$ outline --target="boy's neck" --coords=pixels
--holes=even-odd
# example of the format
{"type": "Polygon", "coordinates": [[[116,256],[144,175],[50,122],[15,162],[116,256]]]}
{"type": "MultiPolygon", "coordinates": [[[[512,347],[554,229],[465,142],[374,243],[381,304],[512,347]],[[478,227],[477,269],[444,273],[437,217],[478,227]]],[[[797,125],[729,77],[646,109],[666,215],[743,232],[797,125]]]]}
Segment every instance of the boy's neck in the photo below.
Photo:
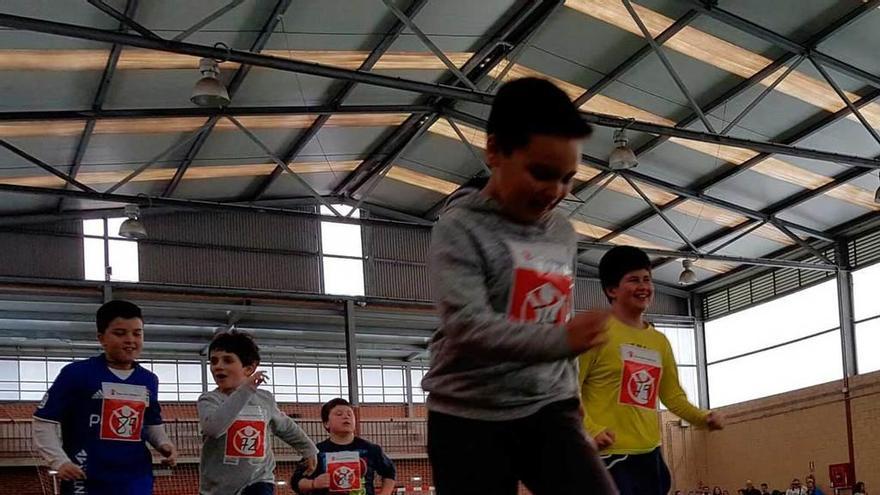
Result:
{"type": "Polygon", "coordinates": [[[643,318],[643,314],[642,310],[621,306],[623,305],[613,304],[611,311],[612,313],[618,320],[627,325],[636,328],[645,328],[645,323],[643,318]]]}
{"type": "Polygon", "coordinates": [[[134,362],[119,362],[110,360],[109,358],[105,358],[108,367],[113,369],[122,370],[131,370],[134,366],[134,362]]]}
{"type": "Polygon", "coordinates": [[[346,445],[350,444],[354,441],[355,435],[354,433],[343,433],[339,434],[330,432],[330,439],[332,443],[340,445],[346,445]]]}

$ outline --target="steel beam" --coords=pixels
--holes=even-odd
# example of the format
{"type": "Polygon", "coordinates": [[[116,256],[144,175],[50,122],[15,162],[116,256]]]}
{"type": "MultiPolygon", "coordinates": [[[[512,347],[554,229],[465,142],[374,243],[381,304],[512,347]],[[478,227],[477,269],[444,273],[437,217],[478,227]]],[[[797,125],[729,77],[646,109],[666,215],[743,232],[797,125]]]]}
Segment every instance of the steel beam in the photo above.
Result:
{"type": "MultiPolygon", "coordinates": [[[[568,215],[570,218],[576,215],[585,207],[600,193],[617,177],[617,174],[612,172],[607,174],[601,182],[597,181],[596,188],[573,209],[568,215]]],[[[594,178],[598,178],[604,174],[600,174],[594,178]]]]}
{"type": "Polygon", "coordinates": [[[794,63],[790,64],[786,70],[769,85],[752,101],[733,119],[724,127],[720,134],[725,135],[753,110],[759,104],[783,81],[802,63],[805,57],[801,55],[794,63]]]}
{"type": "MultiPolygon", "coordinates": [[[[666,257],[705,260],[757,266],[792,268],[816,271],[837,271],[837,266],[821,263],[802,262],[783,259],[751,258],[703,253],[650,248],[642,248],[647,254],[666,257]]],[[[582,249],[592,249],[609,250],[618,245],[589,241],[579,241],[578,246],[582,249]]]]}
{"type": "MultiPolygon", "coordinates": [[[[177,188],[184,175],[195,159],[207,140],[220,117],[210,117],[205,124],[205,128],[198,136],[177,168],[173,177],[164,190],[163,196],[171,196],[177,188]]],[[[278,0],[269,16],[266,20],[259,34],[250,47],[249,53],[259,53],[266,44],[277,26],[282,19],[293,0],[278,0]]],[[[227,86],[228,96],[232,99],[251,70],[251,65],[244,63],[238,68],[227,86]]],[[[227,56],[212,57],[221,60],[232,59],[227,56]]],[[[232,50],[220,50],[228,53],[232,50]]]]}
{"type": "Polygon", "coordinates": [[[34,165],[61,179],[67,184],[71,185],[83,191],[90,192],[94,192],[95,190],[81,183],[72,177],[60,171],[48,164],[19,148],[4,140],[0,139],[0,147],[4,148],[34,165]]]}
{"type": "Polygon", "coordinates": [[[874,87],[880,89],[880,76],[875,75],[819,51],[813,46],[800,44],[782,35],[739,16],[713,5],[709,5],[699,0],[689,0],[692,5],[703,13],[725,24],[775,45],[797,55],[809,54],[813,58],[823,64],[834,68],[840,72],[874,87]]]}
{"type": "Polygon", "coordinates": [[[634,181],[625,175],[621,176],[655,212],[679,237],[693,252],[699,252],[699,250],[693,243],[674,223],[667,215],[654,204],[651,200],[634,181]]]}
{"type": "Polygon", "coordinates": [[[840,330],[844,376],[850,377],[858,374],[853,296],[853,282],[847,242],[841,241],[835,245],[836,256],[842,268],[837,272],[837,290],[840,325],[840,330]]]}
{"type": "Polygon", "coordinates": [[[665,68],[689,103],[691,107],[708,131],[712,133],[716,132],[710,121],[706,117],[697,101],[677,72],[658,44],[654,39],[640,17],[631,4],[630,0],[622,0],[625,7],[643,35],[643,36],[650,45],[655,53],[661,61],[665,68]]]}
{"type": "Polygon", "coordinates": [[[853,104],[838,84],[825,69],[820,62],[816,62],[818,61],[811,54],[808,57],[813,65],[844,103],[849,110],[859,121],[876,142],[880,145],[880,135],[867,120],[858,109],[853,104]]]}
{"type": "MultiPolygon", "coordinates": [[[[514,8],[514,16],[503,26],[465,63],[463,70],[470,79],[477,81],[488,73],[521,43],[528,39],[549,17],[551,13],[562,5],[562,0],[544,0],[531,9],[514,8]]],[[[431,126],[439,115],[435,113],[427,116],[427,119],[411,118],[397,128],[393,134],[376,148],[370,156],[365,160],[334,189],[334,194],[352,196],[373,176],[392,164],[388,157],[399,156],[403,149],[419,135],[420,127],[431,126]]],[[[442,106],[447,95],[425,91],[424,94],[434,96],[429,102],[433,105],[442,106]]],[[[490,104],[493,96],[485,93],[479,93],[486,98],[478,101],[472,97],[470,101],[490,104]]],[[[447,78],[444,82],[455,82],[447,78]]]]}
{"type": "MultiPolygon", "coordinates": [[[[404,22],[396,22],[382,40],[371,52],[361,64],[358,70],[362,72],[369,72],[399,37],[405,27],[404,22]]],[[[291,144],[281,155],[282,159],[287,163],[294,161],[301,152],[312,140],[323,127],[329,119],[329,116],[321,115],[314,121],[312,125],[291,144]]],[[[250,201],[257,201],[265,194],[278,179],[283,171],[282,167],[276,167],[269,176],[258,185],[254,191],[247,196],[250,201]]],[[[357,84],[353,81],[346,81],[330,101],[328,107],[333,108],[340,107],[342,103],[351,93],[357,84]]],[[[416,0],[403,12],[411,18],[418,14],[427,2],[427,0],[416,0]]],[[[412,110],[405,113],[418,113],[427,112],[434,109],[426,106],[421,110],[412,110]]]]}
{"type": "MultiPolygon", "coordinates": [[[[582,94],[574,100],[575,107],[579,108],[628,71],[641,61],[649,54],[653,51],[651,43],[647,43],[619,65],[606,74],[598,81],[592,85],[582,94]]],[[[689,11],[658,35],[654,40],[657,45],[661,45],[695,20],[700,14],[694,10],[689,11]]]]}
{"type": "Polygon", "coordinates": [[[698,295],[692,294],[689,300],[692,308],[692,312],[695,316],[694,324],[695,348],[699,402],[699,406],[704,409],[710,409],[710,392],[708,384],[708,368],[706,347],[705,326],[705,317],[703,313],[700,299],[698,295]]]}
{"type": "Polygon", "coordinates": [[[171,39],[174,41],[182,41],[211,23],[244,2],[246,0],[232,0],[230,3],[218,9],[180,33],[171,39]]]}
{"type": "Polygon", "coordinates": [[[351,299],[344,302],[345,326],[345,348],[347,371],[349,395],[349,402],[356,408],[359,403],[359,398],[358,393],[359,389],[358,362],[357,351],[358,347],[355,329],[355,314],[354,303],[351,299]]]}
{"type": "Polygon", "coordinates": [[[143,37],[161,40],[161,38],[150,30],[133,20],[128,13],[121,13],[101,0],[86,0],[91,4],[103,12],[117,20],[122,24],[137,32],[143,37]]]}

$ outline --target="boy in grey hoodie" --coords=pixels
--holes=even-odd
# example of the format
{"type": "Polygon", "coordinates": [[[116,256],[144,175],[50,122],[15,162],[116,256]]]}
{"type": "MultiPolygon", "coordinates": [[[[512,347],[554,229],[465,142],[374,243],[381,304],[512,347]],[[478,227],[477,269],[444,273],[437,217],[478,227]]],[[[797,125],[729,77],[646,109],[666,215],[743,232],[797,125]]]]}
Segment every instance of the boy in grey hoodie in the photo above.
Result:
{"type": "Polygon", "coordinates": [[[270,495],[274,493],[275,481],[274,475],[275,461],[272,449],[272,434],[276,435],[301,453],[308,463],[308,473],[315,469],[317,449],[314,443],[292,419],[280,411],[271,393],[257,388],[267,379],[262,371],[256,371],[259,361],[259,350],[250,335],[236,331],[216,335],[209,346],[210,369],[218,388],[200,395],[197,405],[201,433],[204,441],[200,462],[200,495],[270,495]]]}
{"type": "Polygon", "coordinates": [[[427,401],[429,454],[438,495],[514,495],[518,482],[523,482],[534,495],[616,494],[616,490],[581,424],[576,356],[604,341],[606,313],[583,313],[572,318],[572,290],[575,275],[576,235],[565,216],[552,210],[569,193],[579,160],[581,142],[591,131],[565,93],[546,80],[528,78],[509,82],[498,89],[488,122],[487,161],[492,173],[482,191],[471,190],[454,197],[434,228],[430,258],[432,283],[442,322],[431,343],[431,366],[421,385],[430,393],[427,401]]]}

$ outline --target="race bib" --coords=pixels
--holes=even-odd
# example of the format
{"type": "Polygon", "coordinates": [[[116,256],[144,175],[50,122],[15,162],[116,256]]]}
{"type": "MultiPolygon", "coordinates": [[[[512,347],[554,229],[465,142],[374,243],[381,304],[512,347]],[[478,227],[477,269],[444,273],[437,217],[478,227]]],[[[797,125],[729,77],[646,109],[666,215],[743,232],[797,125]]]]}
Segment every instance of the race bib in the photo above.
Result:
{"type": "Polygon", "coordinates": [[[246,406],[227,430],[225,454],[226,459],[261,459],[265,456],[266,438],[266,423],[259,406],[246,406]]]}
{"type": "Polygon", "coordinates": [[[326,453],[327,468],[327,472],[329,476],[329,490],[332,492],[348,492],[361,489],[361,477],[362,473],[360,456],[358,452],[349,451],[326,453]]]}
{"type": "Polygon", "coordinates": [[[145,386],[103,382],[102,387],[102,407],[100,437],[103,440],[140,442],[145,411],[148,403],[148,392],[145,386]]]}
{"type": "Polygon", "coordinates": [[[545,243],[526,243],[506,241],[514,263],[508,317],[511,321],[562,324],[570,320],[572,305],[573,274],[572,265],[573,254],[563,246],[545,243]]]}
{"type": "Polygon", "coordinates": [[[619,403],[653,410],[657,409],[657,400],[662,371],[662,360],[659,352],[632,345],[624,344],[621,349],[622,370],[619,403]]]}

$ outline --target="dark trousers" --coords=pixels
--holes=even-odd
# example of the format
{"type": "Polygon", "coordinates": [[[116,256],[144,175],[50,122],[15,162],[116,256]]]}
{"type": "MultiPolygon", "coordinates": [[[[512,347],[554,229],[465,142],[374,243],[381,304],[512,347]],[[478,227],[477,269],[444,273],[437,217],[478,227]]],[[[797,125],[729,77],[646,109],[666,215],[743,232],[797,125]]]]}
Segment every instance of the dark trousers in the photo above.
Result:
{"type": "Polygon", "coordinates": [[[621,495],[667,495],[671,487],[671,476],[667,466],[661,455],[659,448],[647,454],[631,455],[614,455],[602,457],[619,490],[621,495]]]}
{"type": "Polygon", "coordinates": [[[264,482],[260,482],[248,486],[241,491],[241,495],[274,495],[275,485],[272,483],[264,482]]]}
{"type": "Polygon", "coordinates": [[[430,411],[428,418],[428,451],[433,470],[433,476],[438,495],[516,495],[519,480],[535,495],[608,495],[616,493],[613,483],[599,457],[593,443],[587,440],[583,428],[576,398],[548,405],[531,416],[516,420],[495,422],[466,419],[430,411]]]}
{"type": "Polygon", "coordinates": [[[60,493],[64,495],[151,495],[153,492],[153,479],[152,475],[138,477],[124,480],[109,481],[94,479],[81,480],[73,482],[60,482],[60,493]]]}

